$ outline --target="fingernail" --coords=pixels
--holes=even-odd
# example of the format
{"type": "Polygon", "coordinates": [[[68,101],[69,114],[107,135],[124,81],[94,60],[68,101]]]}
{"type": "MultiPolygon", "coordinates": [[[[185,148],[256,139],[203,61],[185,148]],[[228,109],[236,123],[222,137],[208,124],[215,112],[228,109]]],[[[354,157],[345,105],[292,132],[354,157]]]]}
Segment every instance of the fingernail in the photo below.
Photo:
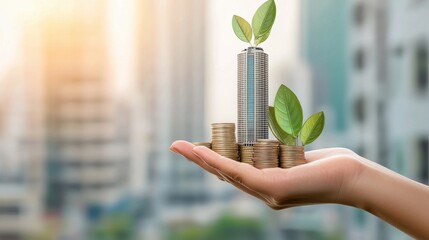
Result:
{"type": "Polygon", "coordinates": [[[172,146],[168,149],[171,149],[169,150],[177,154],[180,154],[179,151],[172,146]]]}

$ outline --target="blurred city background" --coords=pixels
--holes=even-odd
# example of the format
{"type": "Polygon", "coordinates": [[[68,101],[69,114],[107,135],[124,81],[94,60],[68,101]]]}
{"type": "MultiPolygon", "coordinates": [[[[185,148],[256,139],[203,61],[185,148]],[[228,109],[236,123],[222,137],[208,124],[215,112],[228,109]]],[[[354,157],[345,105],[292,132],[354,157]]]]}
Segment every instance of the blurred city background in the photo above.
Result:
{"type": "MultiPolygon", "coordinates": [[[[405,235],[366,212],[348,207],[331,205],[301,207],[279,211],[274,211],[170,152],[168,148],[174,140],[210,141],[210,122],[236,122],[236,56],[247,45],[236,39],[231,26],[232,15],[237,14],[249,20],[263,0],[60,0],[0,0],[0,239],[148,239],[152,240],[201,239],[360,239],[410,239],[405,235]]],[[[429,179],[429,89],[429,27],[429,2],[424,0],[278,0],[276,21],[269,39],[261,45],[270,57],[270,103],[278,86],[283,83],[291,87],[302,101],[305,117],[316,111],[326,111],[326,127],[322,136],[311,148],[333,147],[338,146],[351,148],[361,155],[415,180],[427,184],[429,179]]]]}

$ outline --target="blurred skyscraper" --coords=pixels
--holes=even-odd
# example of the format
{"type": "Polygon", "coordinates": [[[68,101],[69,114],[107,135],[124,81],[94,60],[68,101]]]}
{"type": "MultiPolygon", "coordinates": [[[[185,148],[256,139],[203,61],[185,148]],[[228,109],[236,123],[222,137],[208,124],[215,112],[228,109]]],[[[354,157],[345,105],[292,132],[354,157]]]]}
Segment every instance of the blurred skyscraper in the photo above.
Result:
{"type": "Polygon", "coordinates": [[[127,144],[128,136],[126,117],[115,100],[112,83],[109,79],[108,72],[102,70],[107,68],[109,61],[105,37],[107,29],[106,18],[108,5],[101,1],[68,1],[55,5],[56,11],[49,14],[45,19],[43,31],[43,69],[45,82],[46,104],[46,123],[49,127],[47,134],[47,146],[48,152],[47,173],[48,191],[47,204],[50,209],[64,211],[68,209],[82,214],[83,219],[93,219],[98,217],[104,207],[111,205],[124,195],[128,182],[129,162],[127,144]]]}
{"type": "MultiPolygon", "coordinates": [[[[388,157],[386,165],[390,168],[408,177],[425,184],[429,184],[429,80],[429,29],[427,25],[429,18],[429,1],[386,1],[385,7],[387,28],[387,33],[386,37],[387,43],[383,54],[385,55],[386,75],[383,91],[385,102],[383,109],[384,118],[383,125],[386,136],[379,142],[383,141],[386,149],[385,153],[388,157]]],[[[409,239],[406,235],[397,231],[389,230],[387,239],[409,239]]]]}
{"type": "Polygon", "coordinates": [[[92,226],[85,221],[96,219],[121,199],[128,196],[130,180],[135,171],[130,171],[128,113],[127,105],[118,100],[111,71],[112,60],[108,34],[111,27],[108,10],[111,2],[95,1],[43,1],[28,5],[24,11],[21,4],[1,3],[8,7],[6,11],[6,31],[17,44],[16,48],[11,51],[19,56],[11,55],[18,60],[9,60],[12,68],[0,69],[1,90],[0,151],[1,156],[0,185],[0,239],[19,239],[47,231],[52,233],[51,237],[58,238],[57,233],[71,231],[71,237],[82,239],[85,230],[92,226]],[[52,222],[54,229],[47,229],[52,222]]]}
{"type": "MultiPolygon", "coordinates": [[[[40,39],[37,30],[34,26],[38,26],[37,21],[30,16],[20,17],[2,9],[0,20],[15,29],[12,36],[1,33],[2,54],[6,54],[8,62],[0,65],[0,239],[22,239],[30,233],[40,230],[43,225],[42,218],[44,214],[43,196],[46,190],[44,185],[45,175],[44,165],[45,156],[44,139],[45,133],[43,95],[42,80],[40,68],[40,63],[32,61],[39,58],[40,39]],[[34,27],[29,26],[28,22],[32,22],[34,27]],[[33,41],[23,41],[28,38],[33,41]],[[16,53],[8,56],[6,53],[16,53]]],[[[0,31],[4,30],[4,26],[1,26],[0,31]]]]}
{"type": "MultiPolygon", "coordinates": [[[[345,16],[337,22],[347,23],[346,43],[337,46],[344,46],[346,54],[345,65],[347,80],[343,91],[347,93],[347,98],[340,101],[345,103],[347,107],[345,113],[346,119],[348,145],[359,154],[419,181],[427,183],[429,154],[428,149],[427,105],[428,67],[428,31],[421,23],[427,21],[429,5],[424,2],[351,0],[338,5],[340,12],[336,14],[329,14],[330,10],[321,6],[316,9],[317,13],[312,15],[322,23],[330,16],[345,16]],[[419,116],[413,119],[408,116],[419,116]]],[[[407,239],[408,237],[396,229],[374,217],[360,210],[347,209],[347,239],[407,239]]],[[[332,23],[324,27],[323,34],[331,36],[330,31],[334,29],[343,28],[337,23],[332,23]]],[[[315,41],[310,47],[318,47],[319,36],[314,36],[315,41]]],[[[339,105],[339,98],[331,104],[339,105]]],[[[324,46],[325,50],[337,49],[324,46]]],[[[333,42],[342,38],[336,38],[333,42]]]]}
{"type": "Polygon", "coordinates": [[[426,23],[429,19],[429,3],[425,1],[389,1],[386,7],[387,14],[388,30],[386,52],[386,61],[388,78],[385,83],[386,117],[387,139],[389,159],[388,166],[398,172],[425,184],[429,183],[429,104],[429,30],[426,23]]]}
{"type": "MultiPolygon", "coordinates": [[[[348,71],[349,77],[348,100],[350,125],[349,132],[349,143],[354,150],[359,154],[365,157],[386,166],[387,154],[385,150],[386,137],[385,100],[385,85],[387,77],[386,73],[386,50],[387,44],[386,39],[388,26],[386,20],[386,1],[369,1],[355,0],[349,2],[347,9],[348,13],[349,33],[348,56],[349,60],[348,71]]],[[[389,226],[375,217],[358,210],[349,210],[350,216],[349,238],[354,239],[391,239],[386,236],[386,230],[389,226]]]]}
{"type": "MultiPolygon", "coordinates": [[[[346,144],[337,142],[343,146],[352,148],[359,154],[387,166],[388,156],[386,141],[387,137],[386,101],[387,79],[387,32],[389,28],[387,21],[387,6],[386,1],[368,1],[360,0],[342,1],[332,0],[320,2],[304,1],[302,10],[303,26],[302,30],[303,54],[311,68],[316,86],[314,95],[317,101],[327,104],[333,111],[336,120],[334,131],[340,132],[339,139],[348,139],[346,144]],[[327,89],[326,93],[319,90],[327,89]]],[[[359,209],[343,209],[348,239],[390,239],[387,232],[394,231],[393,235],[398,236],[398,231],[375,217],[359,209]]]]}
{"type": "Polygon", "coordinates": [[[150,146],[147,153],[148,179],[150,185],[148,192],[153,204],[153,217],[156,221],[158,230],[175,222],[194,221],[196,217],[209,217],[201,211],[192,211],[196,206],[207,203],[210,199],[210,194],[203,170],[167,150],[174,140],[181,139],[192,141],[208,141],[208,135],[205,131],[204,121],[205,115],[204,108],[205,104],[204,49],[205,36],[204,27],[204,17],[205,5],[204,1],[194,0],[179,1],[163,0],[148,4],[143,4],[152,12],[153,20],[157,25],[153,32],[156,37],[157,42],[150,42],[142,32],[141,38],[143,46],[142,51],[143,63],[148,65],[142,68],[142,73],[141,85],[147,114],[145,118],[149,119],[150,128],[146,132],[150,137],[145,138],[150,146]]]}

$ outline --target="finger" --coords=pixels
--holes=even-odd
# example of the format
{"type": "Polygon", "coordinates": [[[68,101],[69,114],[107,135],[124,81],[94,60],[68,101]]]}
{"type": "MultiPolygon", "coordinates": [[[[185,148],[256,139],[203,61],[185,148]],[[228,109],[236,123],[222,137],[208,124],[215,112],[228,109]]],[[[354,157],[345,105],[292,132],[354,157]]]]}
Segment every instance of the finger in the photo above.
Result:
{"type": "Polygon", "coordinates": [[[182,141],[180,140],[181,141],[176,141],[171,145],[170,150],[183,156],[188,159],[192,161],[205,170],[217,176],[221,180],[223,180],[223,177],[219,175],[217,171],[208,165],[197,156],[192,150],[192,149],[196,146],[186,141],[182,141]]]}
{"type": "Polygon", "coordinates": [[[184,141],[177,141],[172,144],[172,145],[170,149],[175,152],[182,155],[187,158],[194,162],[201,167],[207,171],[215,175],[217,175],[220,180],[229,182],[229,183],[233,185],[239,189],[253,196],[254,196],[263,201],[266,201],[266,199],[256,192],[240,184],[235,182],[229,177],[224,174],[223,174],[218,170],[211,167],[198,157],[192,150],[195,146],[192,144],[188,142],[184,141]]]}
{"type": "Polygon", "coordinates": [[[222,156],[211,150],[207,148],[198,146],[193,148],[194,153],[210,166],[216,169],[225,174],[233,180],[241,184],[246,186],[256,192],[263,193],[267,185],[267,180],[264,176],[264,173],[260,170],[248,164],[235,161],[222,156]]]}
{"type": "Polygon", "coordinates": [[[222,173],[218,171],[219,173],[225,180],[226,181],[240,190],[261,200],[265,202],[269,202],[269,198],[265,197],[261,194],[249,188],[244,185],[234,181],[233,179],[222,173]]]}
{"type": "Polygon", "coordinates": [[[225,179],[225,181],[226,181],[234,186],[239,189],[263,201],[269,206],[274,209],[279,209],[284,208],[280,206],[275,202],[273,201],[272,197],[265,195],[267,194],[260,193],[242,184],[235,181],[230,177],[229,177],[223,173],[217,170],[221,176],[222,175],[225,179]]]}
{"type": "Polygon", "coordinates": [[[310,162],[322,159],[331,157],[332,156],[340,154],[355,154],[354,152],[346,148],[324,148],[326,149],[321,149],[309,151],[305,152],[305,158],[307,162],[310,162]]]}

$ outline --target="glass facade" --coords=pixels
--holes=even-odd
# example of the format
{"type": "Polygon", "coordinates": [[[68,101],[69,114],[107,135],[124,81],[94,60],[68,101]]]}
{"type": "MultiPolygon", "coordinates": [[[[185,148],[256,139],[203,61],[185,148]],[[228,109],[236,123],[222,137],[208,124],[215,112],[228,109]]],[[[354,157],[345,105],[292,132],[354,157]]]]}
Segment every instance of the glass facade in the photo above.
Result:
{"type": "Polygon", "coordinates": [[[238,56],[238,125],[237,129],[238,133],[238,143],[241,145],[251,145],[258,139],[268,139],[268,64],[268,55],[264,53],[262,48],[249,47],[249,48],[242,51],[238,56]]]}
{"type": "Polygon", "coordinates": [[[254,55],[252,54],[248,54],[247,57],[247,136],[250,140],[254,138],[254,127],[255,129],[254,122],[254,106],[255,108],[254,99],[255,82],[254,75],[254,55]]]}

